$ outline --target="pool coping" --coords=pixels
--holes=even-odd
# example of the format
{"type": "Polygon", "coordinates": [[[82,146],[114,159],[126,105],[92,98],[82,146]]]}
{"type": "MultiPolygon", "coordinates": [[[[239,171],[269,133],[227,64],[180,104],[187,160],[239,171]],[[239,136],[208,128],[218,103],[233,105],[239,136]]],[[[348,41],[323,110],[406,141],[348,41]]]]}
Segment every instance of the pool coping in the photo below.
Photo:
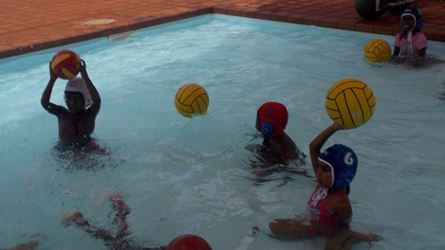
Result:
{"type": "MultiPolygon", "coordinates": [[[[303,14],[280,12],[277,13],[269,10],[248,9],[214,6],[212,7],[206,7],[177,13],[169,15],[164,15],[152,17],[137,17],[138,21],[114,25],[89,32],[85,31],[79,32],[73,35],[30,44],[25,46],[12,47],[7,49],[0,50],[0,59],[59,46],[112,35],[175,21],[187,18],[208,14],[221,14],[268,20],[276,21],[299,24],[314,25],[322,27],[356,31],[363,32],[369,32],[386,35],[394,35],[400,29],[390,25],[385,26],[380,23],[376,24],[371,21],[364,20],[357,22],[346,21],[342,22],[337,19],[327,18],[317,15],[312,16],[303,14]]],[[[434,34],[427,34],[429,40],[445,41],[445,31],[434,34]]]]}

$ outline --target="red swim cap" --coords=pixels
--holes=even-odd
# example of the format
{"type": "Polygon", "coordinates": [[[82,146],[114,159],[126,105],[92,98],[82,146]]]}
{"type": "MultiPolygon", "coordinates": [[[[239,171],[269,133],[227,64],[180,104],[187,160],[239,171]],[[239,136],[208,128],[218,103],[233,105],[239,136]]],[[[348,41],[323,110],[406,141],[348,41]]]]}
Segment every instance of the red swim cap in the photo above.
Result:
{"type": "Polygon", "coordinates": [[[286,108],[283,104],[275,102],[266,102],[260,106],[257,112],[257,120],[256,127],[263,135],[271,137],[281,135],[286,127],[288,120],[288,112],[286,108]]]}
{"type": "Polygon", "coordinates": [[[212,249],[208,243],[204,239],[199,236],[190,234],[185,234],[177,237],[170,242],[167,247],[167,250],[212,250],[212,249]]]}

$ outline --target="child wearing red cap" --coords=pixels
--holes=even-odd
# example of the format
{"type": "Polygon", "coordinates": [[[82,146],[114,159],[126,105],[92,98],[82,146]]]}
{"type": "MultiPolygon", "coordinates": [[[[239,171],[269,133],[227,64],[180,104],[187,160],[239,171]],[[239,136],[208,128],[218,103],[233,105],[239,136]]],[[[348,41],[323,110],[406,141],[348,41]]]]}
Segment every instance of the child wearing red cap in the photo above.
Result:
{"type": "Polygon", "coordinates": [[[288,112],[286,108],[283,104],[276,102],[266,102],[259,107],[257,111],[256,128],[263,135],[263,144],[262,142],[263,149],[272,155],[278,163],[286,163],[289,161],[299,159],[300,155],[300,151],[292,140],[284,131],[288,121],[288,112]]]}
{"type": "Polygon", "coordinates": [[[284,132],[288,121],[288,112],[286,108],[282,103],[274,102],[266,102],[259,107],[257,111],[256,128],[261,134],[263,138],[263,141],[261,145],[256,145],[251,150],[258,154],[261,163],[260,167],[256,163],[254,167],[255,168],[262,168],[257,171],[257,175],[264,175],[268,172],[279,170],[279,172],[283,170],[296,173],[305,173],[300,170],[295,172],[295,166],[289,167],[289,163],[294,163],[296,167],[300,167],[305,164],[305,156],[298,148],[292,139],[284,132]]]}

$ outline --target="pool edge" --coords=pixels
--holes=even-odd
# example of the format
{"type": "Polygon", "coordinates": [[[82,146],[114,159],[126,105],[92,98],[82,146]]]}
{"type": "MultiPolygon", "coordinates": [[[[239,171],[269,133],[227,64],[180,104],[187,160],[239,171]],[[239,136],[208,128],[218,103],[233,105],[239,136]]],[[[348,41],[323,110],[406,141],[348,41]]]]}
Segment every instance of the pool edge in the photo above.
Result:
{"type": "MultiPolygon", "coordinates": [[[[323,17],[318,15],[289,14],[270,11],[259,11],[255,9],[249,10],[239,9],[227,7],[214,6],[212,7],[206,7],[188,11],[181,12],[169,15],[153,17],[139,17],[135,22],[108,27],[94,31],[81,33],[74,35],[57,39],[50,40],[39,43],[34,43],[29,45],[10,48],[11,49],[0,50],[0,59],[37,51],[59,46],[98,38],[148,27],[167,23],[201,15],[212,14],[220,14],[245,17],[266,20],[309,25],[314,25],[322,27],[363,32],[375,33],[385,35],[394,35],[399,30],[391,26],[385,27],[379,26],[365,20],[355,22],[347,21],[339,21],[334,18],[323,17]]],[[[429,33],[427,28],[425,32],[431,41],[445,42],[445,31],[438,33],[429,33]]]]}

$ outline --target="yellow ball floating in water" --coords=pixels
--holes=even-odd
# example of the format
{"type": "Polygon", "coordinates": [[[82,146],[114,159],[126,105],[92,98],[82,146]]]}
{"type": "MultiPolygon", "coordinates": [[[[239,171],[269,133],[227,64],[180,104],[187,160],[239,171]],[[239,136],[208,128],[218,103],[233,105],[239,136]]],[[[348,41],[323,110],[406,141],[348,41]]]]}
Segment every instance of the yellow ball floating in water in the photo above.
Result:
{"type": "Polygon", "coordinates": [[[327,93],[325,107],[328,115],[335,123],[347,128],[354,128],[360,126],[368,121],[374,113],[376,104],[375,98],[372,89],[365,83],[356,79],[349,78],[338,81],[331,86],[327,93]]]}
{"type": "Polygon", "coordinates": [[[175,106],[178,112],[182,115],[186,117],[191,117],[195,115],[201,115],[206,114],[209,103],[209,98],[207,93],[205,89],[201,86],[195,83],[189,83],[185,84],[179,88],[175,96],[175,106]]]}
{"type": "Polygon", "coordinates": [[[371,39],[364,47],[364,57],[368,62],[373,63],[386,63],[390,61],[391,57],[391,48],[390,46],[385,40],[381,39],[371,39]]]}

